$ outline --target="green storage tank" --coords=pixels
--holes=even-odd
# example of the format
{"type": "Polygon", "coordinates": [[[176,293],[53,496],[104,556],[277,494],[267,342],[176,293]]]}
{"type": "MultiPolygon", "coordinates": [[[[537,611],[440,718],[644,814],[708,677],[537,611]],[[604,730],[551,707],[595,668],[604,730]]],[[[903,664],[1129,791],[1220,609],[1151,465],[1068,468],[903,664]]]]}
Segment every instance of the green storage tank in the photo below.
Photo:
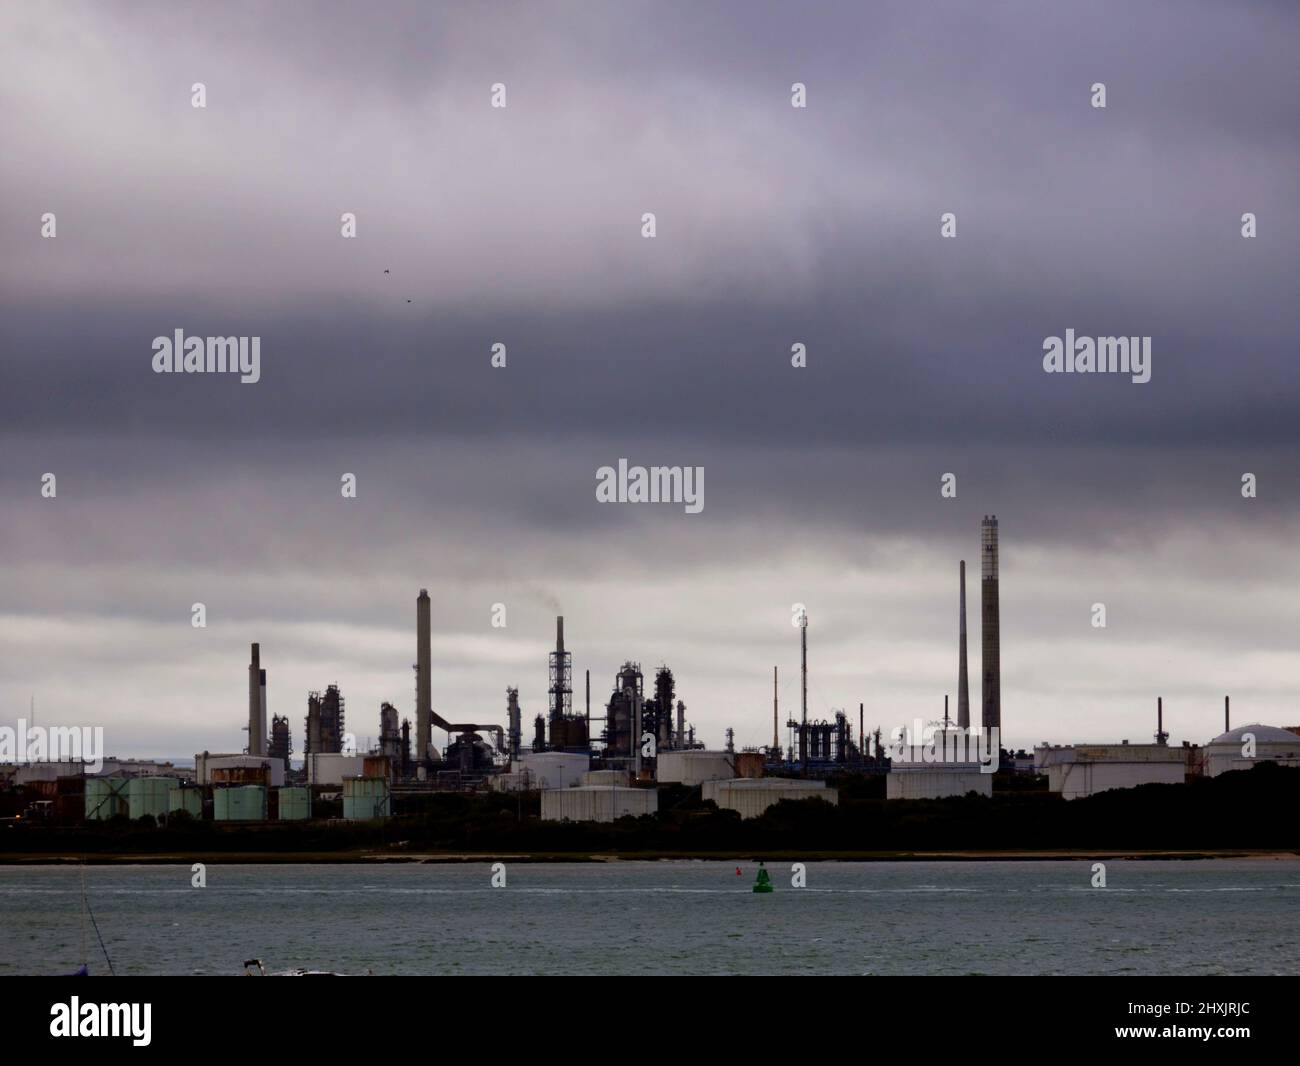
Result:
{"type": "Polygon", "coordinates": [[[284,821],[307,820],[311,818],[311,790],[304,787],[281,787],[278,791],[278,819],[284,821]]]}
{"type": "Polygon", "coordinates": [[[203,804],[201,788],[174,785],[168,790],[168,814],[174,814],[184,810],[196,819],[201,818],[203,804]]]}
{"type": "Polygon", "coordinates": [[[128,780],[124,778],[90,777],[85,780],[84,807],[86,820],[107,820],[118,815],[126,815],[128,810],[127,795],[128,780]]]}
{"type": "Polygon", "coordinates": [[[267,816],[267,797],[265,785],[240,785],[214,788],[214,821],[265,821],[267,816]]]}
{"type": "Polygon", "coordinates": [[[347,820],[368,820],[386,818],[391,814],[391,798],[387,779],[375,778],[348,778],[343,781],[343,817],[347,820]]]}
{"type": "Polygon", "coordinates": [[[169,797],[170,789],[179,783],[177,779],[169,777],[150,776],[130,779],[127,789],[128,816],[133,820],[149,814],[156,819],[165,816],[169,810],[169,797]]]}

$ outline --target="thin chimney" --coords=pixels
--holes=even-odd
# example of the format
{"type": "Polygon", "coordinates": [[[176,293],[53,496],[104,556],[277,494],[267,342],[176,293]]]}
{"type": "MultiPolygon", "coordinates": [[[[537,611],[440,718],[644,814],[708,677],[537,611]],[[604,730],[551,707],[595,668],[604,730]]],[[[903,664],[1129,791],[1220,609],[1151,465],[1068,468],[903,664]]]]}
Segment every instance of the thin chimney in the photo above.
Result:
{"type": "Polygon", "coordinates": [[[778,667],[774,665],[773,680],[773,752],[779,745],[778,718],[778,667]]]}
{"type": "Polygon", "coordinates": [[[801,635],[801,717],[800,740],[799,744],[801,769],[804,777],[808,776],[807,753],[807,636],[808,619],[806,609],[802,614],[800,621],[801,635]]]}
{"type": "Polygon", "coordinates": [[[957,725],[964,730],[968,730],[970,726],[970,713],[968,675],[966,589],[965,563],[963,559],[959,565],[960,606],[959,611],[959,667],[958,690],[958,714],[957,725]]]}

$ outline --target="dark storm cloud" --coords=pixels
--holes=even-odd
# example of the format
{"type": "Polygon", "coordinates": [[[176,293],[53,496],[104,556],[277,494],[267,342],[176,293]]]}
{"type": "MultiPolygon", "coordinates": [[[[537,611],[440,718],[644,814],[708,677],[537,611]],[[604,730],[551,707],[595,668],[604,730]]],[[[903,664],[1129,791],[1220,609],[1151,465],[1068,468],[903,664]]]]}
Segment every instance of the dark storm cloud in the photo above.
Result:
{"type": "Polygon", "coordinates": [[[39,33],[31,16],[9,46],[20,57],[89,56],[102,96],[58,95],[8,83],[6,97],[25,116],[0,210],[15,254],[8,258],[6,425],[187,426],[194,434],[274,423],[291,433],[424,431],[513,433],[660,429],[732,440],[777,432],[849,442],[909,440],[1293,443],[1292,375],[1296,86],[1276,9],[1203,10],[1172,34],[1163,9],[1046,13],[1032,4],[991,19],[964,8],[851,5],[838,9],[642,7],[640,20],[534,5],[487,9],[245,7],[231,19],[193,8],[86,9],[74,23],[113,31],[116,53],[39,33]],[[219,383],[145,378],[150,339],[173,328],[264,336],[266,377],[253,396],[219,383]],[[1041,339],[1066,329],[1153,336],[1154,382],[1141,387],[1041,374],[1041,339]],[[485,374],[487,345],[501,339],[513,351],[509,383],[485,374]],[[60,241],[13,240],[58,206],[60,241]],[[791,383],[787,361],[794,340],[810,345],[810,380],[791,383]],[[214,100],[206,113],[188,109],[188,82],[206,77],[214,100]],[[486,108],[486,86],[500,76],[514,93],[505,113],[486,108]],[[58,122],[115,130],[115,139],[77,143],[58,122]],[[662,234],[652,245],[635,236],[641,210],[657,210],[662,234]],[[152,55],[137,87],[121,78],[119,57],[152,55]],[[807,81],[813,105],[804,113],[788,107],[789,82],[807,81]],[[1107,81],[1112,102],[1104,112],[1085,106],[1091,81],[1107,81]],[[1237,234],[1244,209],[1260,215],[1262,236],[1248,243],[1237,234]],[[342,208],[361,216],[357,243],[336,235],[342,208]],[[958,240],[938,239],[938,214],[958,213],[958,240]],[[156,55],[153,33],[165,31],[173,45],[156,55]],[[180,138],[159,153],[158,135],[180,138]]]}

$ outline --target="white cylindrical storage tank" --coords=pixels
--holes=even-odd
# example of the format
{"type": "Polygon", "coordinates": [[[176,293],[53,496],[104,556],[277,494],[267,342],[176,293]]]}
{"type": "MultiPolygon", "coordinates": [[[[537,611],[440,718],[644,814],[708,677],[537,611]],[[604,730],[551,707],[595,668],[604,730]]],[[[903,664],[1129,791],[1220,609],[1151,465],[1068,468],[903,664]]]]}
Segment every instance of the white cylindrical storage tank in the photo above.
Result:
{"type": "Polygon", "coordinates": [[[590,758],[587,754],[558,752],[527,753],[513,763],[512,771],[530,773],[534,789],[558,789],[572,787],[581,783],[582,775],[590,769],[590,758]]]}
{"type": "Polygon", "coordinates": [[[706,782],[702,787],[702,798],[713,800],[720,809],[737,811],[745,819],[760,816],[770,807],[784,800],[817,799],[833,805],[838,805],[838,791],[826,787],[824,782],[813,780],[800,781],[777,778],[761,778],[706,782]]]}
{"type": "Polygon", "coordinates": [[[542,791],[542,819],[547,821],[610,822],[625,816],[637,817],[658,812],[658,795],[656,789],[581,786],[572,788],[542,791]]]}
{"type": "Polygon", "coordinates": [[[665,783],[679,783],[690,786],[697,786],[706,781],[736,778],[735,756],[721,751],[684,750],[680,751],[661,751],[657,758],[656,780],[665,783]]]}
{"type": "Polygon", "coordinates": [[[886,777],[888,799],[936,799],[961,796],[974,792],[982,796],[992,796],[993,773],[981,773],[978,769],[943,769],[936,766],[923,769],[899,769],[896,765],[886,777]]]}
{"type": "Polygon", "coordinates": [[[630,785],[630,772],[626,769],[606,769],[600,770],[588,771],[581,775],[581,784],[587,786],[599,786],[603,787],[620,786],[626,787],[630,785]]]}
{"type": "Polygon", "coordinates": [[[1263,762],[1271,761],[1290,766],[1300,765],[1300,736],[1285,729],[1256,723],[1235,728],[1220,735],[1206,745],[1204,752],[1204,772],[1209,778],[1228,771],[1247,770],[1263,762]]]}

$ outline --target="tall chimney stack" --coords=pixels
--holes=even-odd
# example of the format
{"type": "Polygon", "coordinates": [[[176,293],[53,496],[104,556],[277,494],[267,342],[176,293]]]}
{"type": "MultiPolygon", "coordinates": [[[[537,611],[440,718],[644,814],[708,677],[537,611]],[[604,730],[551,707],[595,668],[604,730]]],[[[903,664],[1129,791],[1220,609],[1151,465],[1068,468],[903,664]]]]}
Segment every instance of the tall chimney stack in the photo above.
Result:
{"type": "Polygon", "coordinates": [[[1225,714],[1224,725],[1224,729],[1225,733],[1231,730],[1230,729],[1229,696],[1225,695],[1224,702],[1224,710],[1225,714]]]}
{"type": "Polygon", "coordinates": [[[801,637],[801,722],[799,749],[802,772],[804,777],[808,776],[807,755],[807,632],[808,620],[806,609],[802,614],[800,619],[801,637]]]}
{"type": "Polygon", "coordinates": [[[260,654],[260,644],[252,643],[249,669],[248,726],[249,737],[247,750],[250,755],[264,755],[262,748],[265,743],[265,731],[260,725],[262,710],[260,654]]]}
{"type": "Polygon", "coordinates": [[[773,753],[779,746],[778,713],[778,667],[774,665],[773,682],[774,680],[773,697],[773,753]]]}
{"type": "Polygon", "coordinates": [[[959,668],[958,691],[958,713],[957,726],[963,730],[968,730],[970,726],[970,716],[968,674],[967,639],[966,585],[965,564],[963,559],[959,565],[960,606],[959,611],[959,668]]]}
{"type": "Polygon", "coordinates": [[[417,730],[415,760],[417,766],[423,765],[428,756],[431,745],[431,639],[430,600],[427,589],[421,589],[417,601],[417,671],[416,722],[417,730]]]}
{"type": "Polygon", "coordinates": [[[1000,671],[999,555],[999,529],[996,515],[986,515],[982,521],[981,536],[982,680],[982,728],[987,731],[997,727],[1001,732],[1000,671]]]}

